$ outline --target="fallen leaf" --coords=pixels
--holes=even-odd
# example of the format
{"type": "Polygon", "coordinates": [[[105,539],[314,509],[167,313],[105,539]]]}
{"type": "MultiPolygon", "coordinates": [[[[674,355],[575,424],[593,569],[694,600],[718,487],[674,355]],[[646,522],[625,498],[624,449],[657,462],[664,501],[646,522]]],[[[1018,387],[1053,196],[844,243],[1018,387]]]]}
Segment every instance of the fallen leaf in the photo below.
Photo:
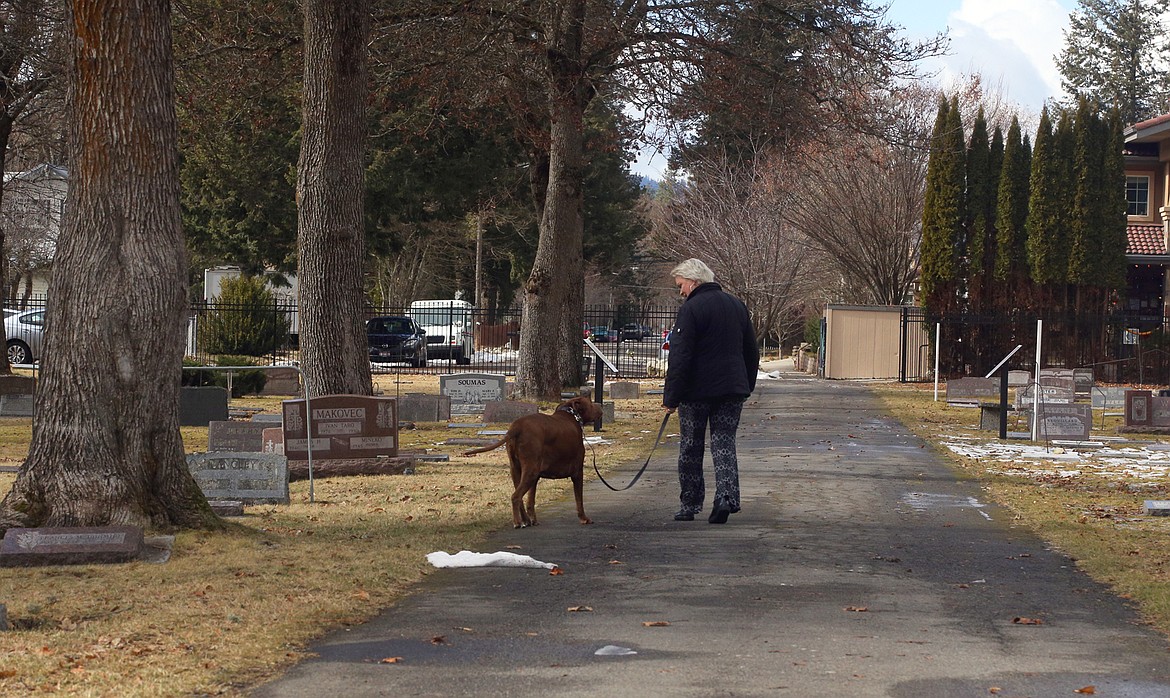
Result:
{"type": "Polygon", "coordinates": [[[1016,617],[1012,619],[1012,624],[1031,625],[1041,625],[1045,622],[1041,619],[1036,618],[1020,617],[1016,617]]]}
{"type": "Polygon", "coordinates": [[[400,657],[389,657],[381,659],[379,663],[392,664],[398,663],[403,659],[400,657]]]}
{"type": "Polygon", "coordinates": [[[642,623],[643,627],[665,627],[670,626],[670,622],[666,621],[646,621],[642,623]]]}
{"type": "Polygon", "coordinates": [[[360,600],[370,600],[370,594],[364,590],[358,590],[352,594],[354,597],[360,600]]]}
{"type": "Polygon", "coordinates": [[[989,687],[988,692],[992,694],[998,694],[1003,690],[999,687],[996,687],[992,686],[994,687],[989,687]]]}
{"type": "Polygon", "coordinates": [[[614,565],[619,565],[624,564],[622,561],[618,560],[614,559],[616,560],[612,560],[607,564],[614,565]]]}
{"type": "Polygon", "coordinates": [[[0,679],[11,678],[16,676],[17,672],[14,670],[0,670],[0,679]]]}
{"type": "Polygon", "coordinates": [[[594,608],[587,606],[572,606],[567,608],[567,612],[592,612],[594,608]]]}
{"type": "Polygon", "coordinates": [[[868,612],[868,607],[862,606],[849,606],[844,608],[845,611],[856,612],[868,612]]]}
{"type": "Polygon", "coordinates": [[[550,570],[549,575],[553,576],[562,575],[565,573],[559,567],[555,567],[550,570]]]}
{"type": "Polygon", "coordinates": [[[431,638],[430,641],[431,644],[436,645],[447,644],[446,637],[443,635],[436,635],[431,638]]]}
{"type": "Polygon", "coordinates": [[[458,627],[454,629],[469,633],[473,633],[474,631],[472,628],[468,627],[458,627]]]}
{"type": "Polygon", "coordinates": [[[1096,693],[1095,686],[1091,685],[1087,685],[1079,689],[1074,690],[1074,693],[1081,694],[1093,695],[1096,693]]]}

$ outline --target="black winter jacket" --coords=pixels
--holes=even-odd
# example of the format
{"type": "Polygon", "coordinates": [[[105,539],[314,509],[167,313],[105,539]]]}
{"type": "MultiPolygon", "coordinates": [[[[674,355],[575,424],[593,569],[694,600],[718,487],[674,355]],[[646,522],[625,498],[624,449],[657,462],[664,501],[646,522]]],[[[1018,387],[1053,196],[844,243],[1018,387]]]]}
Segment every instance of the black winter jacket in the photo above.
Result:
{"type": "Polygon", "coordinates": [[[758,372],[759,352],[749,314],[743,302],[722,290],[720,284],[709,282],[696,287],[681,306],[671,336],[663,403],[666,408],[676,407],[682,402],[718,401],[747,398],[754,389],[758,372]]]}

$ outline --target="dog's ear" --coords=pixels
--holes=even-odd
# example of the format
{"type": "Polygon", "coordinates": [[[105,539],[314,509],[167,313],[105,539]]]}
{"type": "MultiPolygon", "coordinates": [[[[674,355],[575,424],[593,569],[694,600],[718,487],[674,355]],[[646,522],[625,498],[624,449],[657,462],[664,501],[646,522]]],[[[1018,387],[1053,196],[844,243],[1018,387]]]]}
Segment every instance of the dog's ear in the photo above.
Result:
{"type": "Polygon", "coordinates": [[[595,422],[602,417],[602,411],[600,405],[595,404],[587,397],[582,397],[579,409],[584,416],[584,421],[591,423],[595,422]]]}

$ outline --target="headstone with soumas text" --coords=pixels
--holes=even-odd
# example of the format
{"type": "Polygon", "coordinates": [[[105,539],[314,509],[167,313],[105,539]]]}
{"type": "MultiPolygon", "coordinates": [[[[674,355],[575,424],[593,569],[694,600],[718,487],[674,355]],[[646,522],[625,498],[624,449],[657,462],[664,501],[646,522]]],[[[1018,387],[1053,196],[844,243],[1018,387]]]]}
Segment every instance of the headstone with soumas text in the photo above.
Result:
{"type": "Polygon", "coordinates": [[[314,459],[348,459],[397,456],[398,442],[398,419],[396,398],[387,397],[342,394],[312,398],[307,405],[305,399],[287,400],[282,403],[285,455],[291,460],[308,460],[310,440],[314,459]]]}
{"type": "Polygon", "coordinates": [[[0,566],[9,567],[21,566],[114,563],[127,562],[137,559],[142,551],[144,539],[142,528],[135,526],[120,525],[107,527],[9,528],[0,542],[0,566]]]}
{"type": "Polygon", "coordinates": [[[461,373],[452,375],[440,376],[440,394],[450,396],[452,413],[465,413],[482,411],[486,402],[506,399],[506,377],[501,374],[471,373],[461,373]]]}

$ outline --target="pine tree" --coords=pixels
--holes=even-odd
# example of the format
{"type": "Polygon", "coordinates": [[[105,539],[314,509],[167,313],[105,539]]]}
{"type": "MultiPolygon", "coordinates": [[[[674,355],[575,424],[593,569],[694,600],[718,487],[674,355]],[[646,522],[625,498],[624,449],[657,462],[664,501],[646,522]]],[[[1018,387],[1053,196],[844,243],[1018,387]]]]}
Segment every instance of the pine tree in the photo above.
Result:
{"type": "Polygon", "coordinates": [[[931,151],[928,166],[923,212],[921,266],[923,305],[933,313],[945,314],[956,310],[960,275],[960,259],[963,247],[965,151],[961,119],[956,98],[949,103],[942,99],[931,139],[931,151]]]}
{"type": "Polygon", "coordinates": [[[976,116],[966,154],[967,238],[967,279],[972,312],[981,312],[990,288],[989,274],[993,265],[994,240],[992,236],[994,219],[994,203],[991,170],[991,153],[985,116],[981,106],[976,116]]]}
{"type": "Polygon", "coordinates": [[[1037,284],[1050,287],[1064,283],[1067,275],[1067,258],[1064,253],[1063,240],[1063,211],[1069,202],[1061,197],[1063,189],[1058,159],[1061,155],[1057,134],[1053,132],[1047,106],[1042,111],[1031,162],[1029,205],[1026,223],[1027,253],[1031,278],[1037,284]]]}
{"type": "Polygon", "coordinates": [[[1087,99],[1081,96],[1073,125],[1074,141],[1072,214],[1068,230],[1068,283],[1080,286],[1094,285],[1096,240],[1101,228],[1101,216],[1103,209],[1100,203],[1104,139],[1103,127],[1094,107],[1087,99]]]}
{"type": "Polygon", "coordinates": [[[1102,228],[1097,242],[1096,255],[1098,262],[1098,284],[1108,292],[1124,289],[1127,282],[1127,264],[1125,256],[1127,245],[1127,204],[1125,194],[1125,172],[1123,151],[1125,125],[1119,109],[1115,107],[1109,114],[1105,122],[1106,142],[1103,152],[1101,190],[1098,199],[1104,210],[1102,218],[1102,228]]]}
{"type": "MultiPolygon", "coordinates": [[[[1013,117],[1005,142],[1003,160],[997,195],[997,242],[994,278],[1002,285],[1017,291],[1027,278],[1027,253],[1025,224],[1028,216],[1029,188],[1031,154],[1026,135],[1022,137],[1018,117],[1013,117]]],[[[1006,311],[1012,309],[1005,304],[1001,308],[1006,311]]]]}
{"type": "Polygon", "coordinates": [[[1070,95],[1087,97],[1098,104],[1119,106],[1123,122],[1132,124],[1163,112],[1167,107],[1167,88],[1163,80],[1163,67],[1170,58],[1170,44],[1166,40],[1161,18],[1170,8],[1170,0],[1078,0],[1079,9],[1071,14],[1069,28],[1064,32],[1065,46],[1056,63],[1062,77],[1062,88],[1070,95]]]}

